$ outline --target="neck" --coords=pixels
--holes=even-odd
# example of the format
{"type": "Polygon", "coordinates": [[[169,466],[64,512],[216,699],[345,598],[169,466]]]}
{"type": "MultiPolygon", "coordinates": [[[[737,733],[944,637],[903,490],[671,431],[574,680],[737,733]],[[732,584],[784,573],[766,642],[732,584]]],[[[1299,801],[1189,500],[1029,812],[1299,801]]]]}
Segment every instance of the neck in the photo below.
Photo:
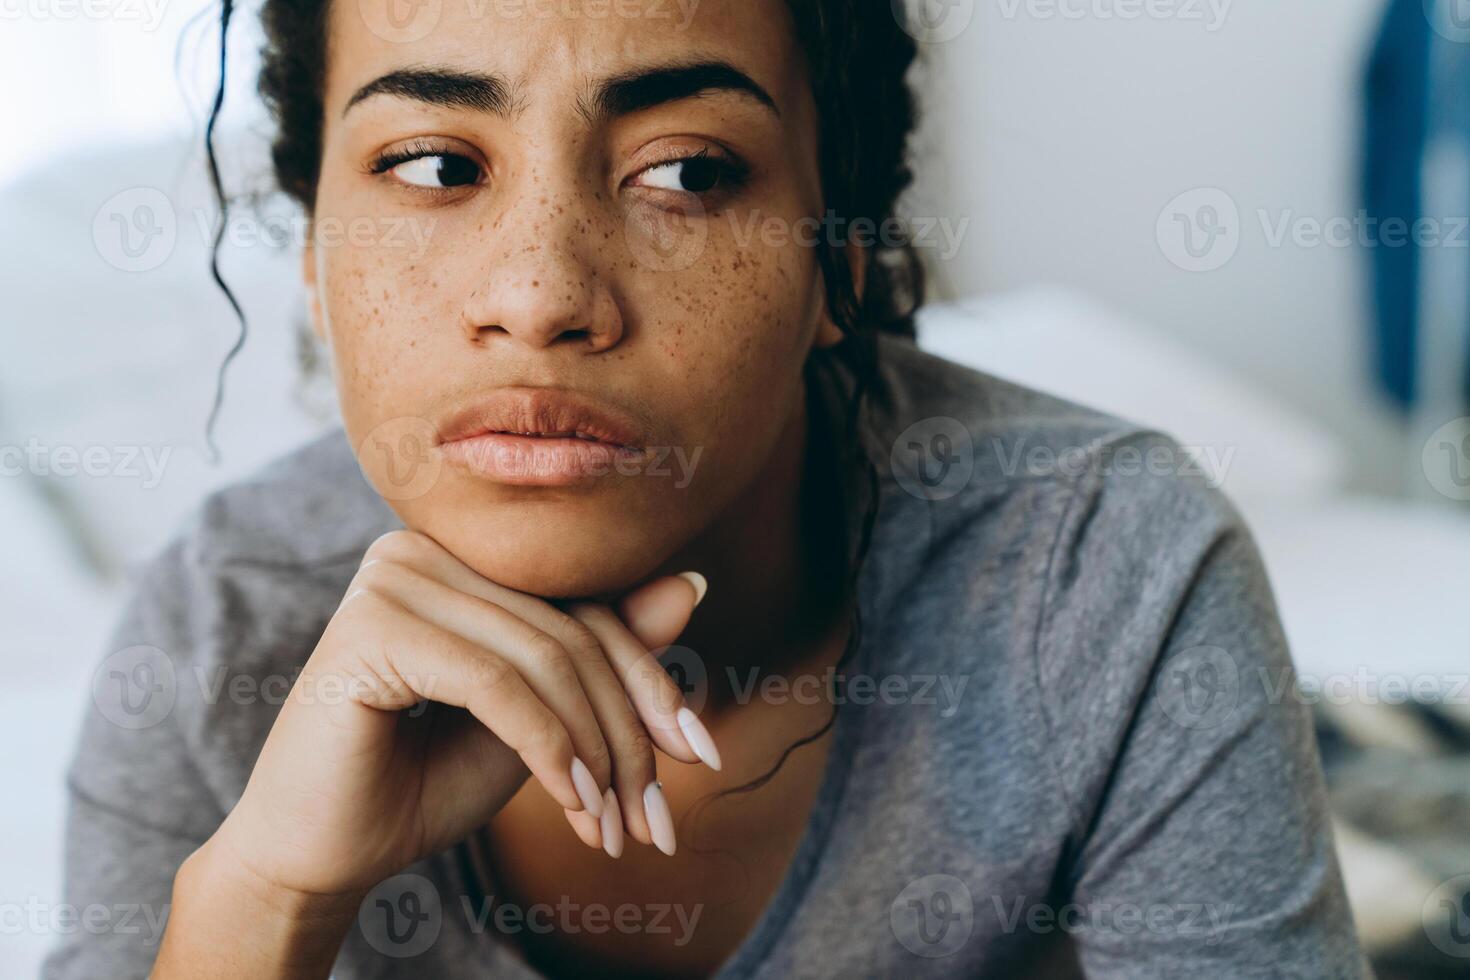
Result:
{"type": "MultiPolygon", "coordinates": [[[[718,712],[735,701],[732,680],[747,684],[752,668],[761,675],[784,672],[810,659],[845,621],[843,522],[834,467],[825,463],[825,455],[812,453],[811,419],[802,398],[764,469],[719,520],[669,564],[670,570],[697,569],[710,580],[710,591],[679,643],[700,655],[709,681],[707,705],[718,712]]],[[[830,444],[830,437],[819,433],[816,438],[830,444]]]]}

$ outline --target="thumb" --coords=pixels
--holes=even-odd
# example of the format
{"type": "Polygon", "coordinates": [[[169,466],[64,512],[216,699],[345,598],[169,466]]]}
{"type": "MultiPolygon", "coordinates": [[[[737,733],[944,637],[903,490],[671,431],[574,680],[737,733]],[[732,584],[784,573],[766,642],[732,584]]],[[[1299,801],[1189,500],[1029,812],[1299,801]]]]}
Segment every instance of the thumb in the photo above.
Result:
{"type": "Polygon", "coordinates": [[[698,572],[686,572],[676,576],[668,576],[654,580],[625,595],[617,604],[617,612],[630,631],[648,648],[652,650],[672,644],[686,628],[693,611],[706,594],[707,582],[698,572]]]}

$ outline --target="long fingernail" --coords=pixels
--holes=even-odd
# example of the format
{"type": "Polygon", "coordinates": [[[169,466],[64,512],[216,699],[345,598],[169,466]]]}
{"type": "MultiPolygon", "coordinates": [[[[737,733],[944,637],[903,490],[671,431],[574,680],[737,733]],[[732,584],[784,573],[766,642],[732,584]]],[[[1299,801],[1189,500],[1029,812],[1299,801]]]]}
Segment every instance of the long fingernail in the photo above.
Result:
{"type": "Polygon", "coordinates": [[[579,758],[574,757],[571,769],[571,776],[577,793],[587,812],[594,818],[600,817],[603,811],[603,800],[595,780],[586,766],[579,758]]]}
{"type": "Polygon", "coordinates": [[[645,814],[653,841],[657,848],[664,853],[671,856],[675,853],[676,847],[675,832],[671,813],[659,783],[656,781],[649,784],[644,791],[645,814]]]}
{"type": "Polygon", "coordinates": [[[611,787],[605,794],[603,799],[604,807],[600,822],[604,850],[612,858],[619,858],[623,850],[624,842],[624,830],[618,800],[611,787]]]}
{"type": "Polygon", "coordinates": [[[683,706],[676,714],[676,719],[690,746],[698,758],[714,770],[719,771],[722,766],[721,756],[713,739],[707,729],[691,709],[683,706]]]}
{"type": "Polygon", "coordinates": [[[680,573],[678,577],[685,579],[695,589],[695,607],[697,607],[705,596],[708,588],[708,583],[704,576],[697,572],[691,571],[680,573]]]}

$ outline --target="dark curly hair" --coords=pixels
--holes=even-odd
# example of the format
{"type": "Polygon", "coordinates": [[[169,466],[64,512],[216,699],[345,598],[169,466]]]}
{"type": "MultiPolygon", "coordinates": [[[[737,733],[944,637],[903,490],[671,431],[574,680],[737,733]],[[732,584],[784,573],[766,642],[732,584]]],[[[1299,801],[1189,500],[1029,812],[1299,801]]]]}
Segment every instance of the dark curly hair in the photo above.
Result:
{"type": "MultiPolygon", "coordinates": [[[[800,49],[804,52],[819,120],[818,143],[823,203],[839,230],[861,222],[868,227],[892,228],[899,198],[912,183],[907,141],[917,122],[917,105],[907,75],[917,56],[916,44],[902,21],[898,0],[788,0],[800,49]]],[[[831,355],[844,361],[854,380],[842,444],[826,461],[836,473],[861,472],[861,484],[836,488],[865,498],[856,541],[844,541],[843,554],[852,558],[838,579],[843,599],[853,598],[875,520],[879,496],[876,464],[861,447],[859,428],[865,401],[879,389],[877,337],[885,332],[913,339],[915,313],[924,300],[922,265],[907,235],[886,235],[864,254],[863,289],[859,295],[842,242],[847,234],[833,234],[817,249],[830,315],[845,337],[831,355]]],[[[261,14],[265,37],[258,88],[276,126],[271,154],[278,186],[310,215],[314,207],[322,153],[323,95],[327,50],[328,0],[264,0],[261,14]]],[[[227,207],[214,156],[212,135],[224,98],[225,40],[234,0],[222,0],[220,84],[206,130],[207,154],[221,208],[227,207]]],[[[834,713],[822,728],[789,747],[766,775],[714,797],[755,789],[771,779],[795,750],[824,736],[836,719],[834,713]]],[[[853,625],[840,664],[848,663],[861,643],[862,621],[853,602],[853,625]]],[[[808,366],[809,371],[827,368],[823,351],[808,366]]]]}

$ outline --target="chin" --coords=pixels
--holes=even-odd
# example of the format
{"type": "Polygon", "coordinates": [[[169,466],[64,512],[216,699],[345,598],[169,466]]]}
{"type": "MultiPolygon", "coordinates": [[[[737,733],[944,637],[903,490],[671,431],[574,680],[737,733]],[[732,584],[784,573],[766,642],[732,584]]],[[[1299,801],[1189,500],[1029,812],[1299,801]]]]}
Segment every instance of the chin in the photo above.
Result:
{"type": "Polygon", "coordinates": [[[529,503],[481,504],[472,511],[405,515],[405,523],[429,536],[484,578],[517,591],[550,599],[588,598],[620,594],[648,579],[672,554],[666,521],[646,527],[626,510],[529,503]]]}

